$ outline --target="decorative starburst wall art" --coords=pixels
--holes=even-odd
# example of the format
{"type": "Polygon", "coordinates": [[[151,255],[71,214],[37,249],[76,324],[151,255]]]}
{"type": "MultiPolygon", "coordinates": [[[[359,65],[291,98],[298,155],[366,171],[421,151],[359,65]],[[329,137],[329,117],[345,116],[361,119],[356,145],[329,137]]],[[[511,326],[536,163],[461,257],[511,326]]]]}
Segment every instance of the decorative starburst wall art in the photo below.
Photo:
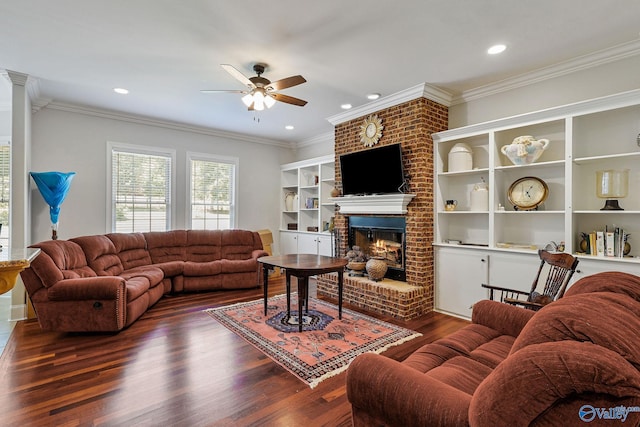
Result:
{"type": "Polygon", "coordinates": [[[382,135],[382,131],[384,127],[382,125],[382,120],[376,115],[370,115],[365,119],[363,123],[360,127],[360,139],[363,144],[367,147],[371,147],[376,144],[377,144],[382,135]]]}

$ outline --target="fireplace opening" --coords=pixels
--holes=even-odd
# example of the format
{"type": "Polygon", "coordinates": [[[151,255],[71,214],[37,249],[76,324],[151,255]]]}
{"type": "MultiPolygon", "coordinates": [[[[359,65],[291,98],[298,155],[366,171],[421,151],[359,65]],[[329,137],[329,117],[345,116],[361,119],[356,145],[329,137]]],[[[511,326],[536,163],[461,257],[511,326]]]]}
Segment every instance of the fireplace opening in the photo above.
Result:
{"type": "Polygon", "coordinates": [[[401,281],[406,281],[405,261],[406,241],[406,221],[404,217],[349,216],[348,221],[348,241],[349,247],[360,246],[361,250],[369,257],[379,257],[386,261],[388,268],[385,277],[401,281]]]}

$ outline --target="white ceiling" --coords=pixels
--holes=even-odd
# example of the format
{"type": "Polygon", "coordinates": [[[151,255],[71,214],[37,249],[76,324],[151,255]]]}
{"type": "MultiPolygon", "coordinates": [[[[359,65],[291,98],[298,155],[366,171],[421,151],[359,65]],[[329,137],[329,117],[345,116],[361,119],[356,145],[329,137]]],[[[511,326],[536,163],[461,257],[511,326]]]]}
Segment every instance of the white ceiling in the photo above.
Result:
{"type": "Polygon", "coordinates": [[[347,102],[357,107],[367,103],[366,93],[378,92],[385,96],[428,82],[458,97],[466,91],[603,50],[638,42],[640,27],[640,0],[331,0],[278,0],[270,2],[243,0],[1,0],[0,7],[0,68],[21,72],[35,78],[39,99],[104,109],[280,141],[303,142],[333,131],[327,117],[342,113],[340,105],[347,102]],[[247,111],[237,94],[202,94],[199,89],[241,89],[245,88],[219,66],[223,63],[231,64],[251,77],[255,61],[269,64],[264,76],[272,81],[301,73],[309,82],[281,92],[309,101],[305,108],[278,103],[272,109],[257,113],[247,111]],[[485,49],[498,42],[509,46],[502,55],[488,56],[485,49]],[[112,90],[115,86],[130,89],[130,95],[116,95],[112,90]],[[283,129],[288,124],[295,126],[293,132],[283,129]]]}

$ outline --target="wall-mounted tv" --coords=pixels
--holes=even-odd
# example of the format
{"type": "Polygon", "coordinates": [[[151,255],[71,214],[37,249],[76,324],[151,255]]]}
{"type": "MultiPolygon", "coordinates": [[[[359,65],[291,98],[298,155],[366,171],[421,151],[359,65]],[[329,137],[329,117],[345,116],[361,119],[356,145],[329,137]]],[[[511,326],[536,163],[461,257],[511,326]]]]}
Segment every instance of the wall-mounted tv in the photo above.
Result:
{"type": "Polygon", "coordinates": [[[377,194],[400,193],[405,182],[403,170],[402,155],[400,143],[346,154],[339,156],[343,195],[366,195],[377,194]]]}

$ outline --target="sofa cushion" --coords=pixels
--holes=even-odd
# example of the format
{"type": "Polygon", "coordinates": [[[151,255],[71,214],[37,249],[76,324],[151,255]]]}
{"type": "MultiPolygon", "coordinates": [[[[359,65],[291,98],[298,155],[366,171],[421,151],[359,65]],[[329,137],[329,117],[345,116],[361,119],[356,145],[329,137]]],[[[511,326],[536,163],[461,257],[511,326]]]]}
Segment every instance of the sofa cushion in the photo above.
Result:
{"type": "Polygon", "coordinates": [[[170,278],[184,274],[184,261],[169,261],[165,262],[159,263],[154,263],[152,266],[158,268],[163,271],[165,278],[170,278]]]}
{"type": "Polygon", "coordinates": [[[258,266],[257,261],[253,259],[239,260],[233,260],[223,259],[219,261],[221,268],[221,273],[230,273],[257,272],[258,266]]]}
{"type": "Polygon", "coordinates": [[[69,239],[78,244],[84,252],[88,265],[100,276],[110,275],[112,276],[119,275],[124,269],[113,243],[106,235],[95,235],[93,236],[85,236],[69,239]]]}
{"type": "Polygon", "coordinates": [[[143,233],[146,240],[148,250],[153,263],[156,264],[178,261],[182,262],[186,260],[187,231],[183,230],[174,230],[163,232],[151,232],[143,233]]]}
{"type": "Polygon", "coordinates": [[[126,293],[127,293],[126,297],[127,303],[137,299],[147,292],[150,288],[149,284],[149,280],[145,277],[141,276],[135,276],[125,281],[126,293]]]}
{"type": "Polygon", "coordinates": [[[41,249],[41,255],[35,258],[31,265],[32,269],[38,276],[45,287],[49,287],[61,280],[66,279],[86,277],[93,277],[97,274],[87,265],[87,261],[81,247],[74,242],[61,240],[51,240],[30,246],[41,249]]]}
{"type": "Polygon", "coordinates": [[[425,375],[438,380],[465,393],[472,395],[480,383],[491,373],[493,369],[479,362],[467,357],[461,356],[457,356],[447,361],[441,365],[426,372],[425,375]]]}
{"type": "Polygon", "coordinates": [[[106,235],[114,244],[117,254],[120,259],[124,269],[126,270],[142,266],[150,265],[152,261],[146,246],[147,246],[145,238],[142,233],[112,233],[106,235]]]}
{"type": "Polygon", "coordinates": [[[123,272],[118,275],[126,280],[136,277],[145,277],[149,282],[149,287],[151,288],[161,284],[164,278],[164,274],[162,270],[154,266],[143,266],[123,271],[123,272]]]}
{"type": "Polygon", "coordinates": [[[187,237],[186,256],[185,261],[198,262],[206,262],[221,260],[221,243],[222,231],[218,230],[187,230],[187,237]]]}
{"type": "Polygon", "coordinates": [[[599,292],[590,294],[580,294],[563,298],[541,309],[526,325],[512,346],[511,355],[528,346],[541,343],[568,340],[586,342],[590,342],[618,353],[640,369],[640,342],[637,338],[637,334],[640,329],[640,303],[623,294],[599,292]]]}
{"type": "Polygon", "coordinates": [[[507,335],[502,335],[496,331],[481,325],[472,324],[446,337],[425,345],[410,355],[403,363],[421,372],[425,372],[443,365],[452,359],[461,356],[468,358],[489,368],[493,368],[507,357],[515,338],[507,335]]]}
{"type": "Polygon", "coordinates": [[[222,270],[222,260],[217,261],[203,262],[196,262],[188,261],[184,263],[184,276],[208,276],[219,275],[222,270]]]}
{"type": "Polygon", "coordinates": [[[259,234],[246,230],[223,230],[221,236],[221,258],[227,260],[245,260],[251,258],[254,249],[262,249],[262,244],[260,240],[259,245],[256,241],[256,235],[259,241],[259,234]]]}

